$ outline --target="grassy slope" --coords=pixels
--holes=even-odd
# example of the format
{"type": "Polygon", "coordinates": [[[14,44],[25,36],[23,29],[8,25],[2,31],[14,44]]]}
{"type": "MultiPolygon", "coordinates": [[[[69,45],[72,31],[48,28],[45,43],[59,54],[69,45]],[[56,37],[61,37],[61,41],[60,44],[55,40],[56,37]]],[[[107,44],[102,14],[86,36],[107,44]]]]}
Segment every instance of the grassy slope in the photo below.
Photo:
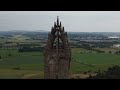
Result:
{"type": "Polygon", "coordinates": [[[38,75],[40,80],[41,79],[43,78],[43,72],[42,72],[38,70],[18,70],[4,69],[0,69],[0,78],[3,79],[21,79],[25,77],[26,79],[27,77],[28,76],[34,74],[34,75],[38,75]]]}

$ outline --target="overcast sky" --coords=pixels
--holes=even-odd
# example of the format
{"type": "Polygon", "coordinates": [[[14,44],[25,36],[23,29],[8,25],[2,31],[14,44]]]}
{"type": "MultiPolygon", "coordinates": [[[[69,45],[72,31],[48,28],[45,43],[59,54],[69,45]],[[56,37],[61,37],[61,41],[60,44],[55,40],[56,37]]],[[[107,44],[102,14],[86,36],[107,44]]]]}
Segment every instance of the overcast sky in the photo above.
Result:
{"type": "Polygon", "coordinates": [[[54,25],[54,20],[55,22],[58,15],[60,20],[61,21],[63,26],[65,27],[65,31],[71,31],[76,32],[74,31],[81,32],[120,32],[120,11],[0,11],[0,29],[1,31],[6,30],[45,30],[50,31],[52,26],[54,25]]]}

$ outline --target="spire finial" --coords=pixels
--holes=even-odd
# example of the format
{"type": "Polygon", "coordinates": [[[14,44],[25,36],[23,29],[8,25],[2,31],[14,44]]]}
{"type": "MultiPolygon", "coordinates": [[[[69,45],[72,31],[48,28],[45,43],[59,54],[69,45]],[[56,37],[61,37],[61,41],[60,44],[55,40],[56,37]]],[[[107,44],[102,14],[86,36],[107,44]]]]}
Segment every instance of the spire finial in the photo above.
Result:
{"type": "Polygon", "coordinates": [[[57,25],[59,25],[59,16],[57,16],[57,25]]]}
{"type": "Polygon", "coordinates": [[[57,19],[59,19],[59,16],[57,16],[57,19]]]}

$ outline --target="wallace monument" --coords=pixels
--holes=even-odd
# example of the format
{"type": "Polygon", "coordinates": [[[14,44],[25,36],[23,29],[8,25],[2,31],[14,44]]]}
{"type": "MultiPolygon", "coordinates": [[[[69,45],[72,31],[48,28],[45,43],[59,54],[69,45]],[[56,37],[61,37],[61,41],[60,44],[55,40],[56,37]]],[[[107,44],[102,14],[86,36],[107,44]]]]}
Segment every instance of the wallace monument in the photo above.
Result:
{"type": "Polygon", "coordinates": [[[64,31],[64,27],[61,24],[61,22],[59,22],[59,18],[57,16],[57,22],[54,23],[54,27],[52,27],[51,32],[48,34],[48,38],[47,43],[45,47],[44,54],[44,78],[47,79],[69,79],[69,71],[71,59],[71,51],[68,41],[67,32],[64,31]]]}

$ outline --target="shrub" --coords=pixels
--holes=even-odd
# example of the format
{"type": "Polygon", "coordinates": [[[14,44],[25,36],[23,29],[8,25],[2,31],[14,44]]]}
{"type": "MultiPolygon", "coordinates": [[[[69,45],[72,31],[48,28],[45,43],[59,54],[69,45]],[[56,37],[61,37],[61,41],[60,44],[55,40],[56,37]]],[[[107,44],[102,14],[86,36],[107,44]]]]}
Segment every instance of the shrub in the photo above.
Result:
{"type": "Polygon", "coordinates": [[[8,56],[12,56],[10,52],[8,55],[8,56]]]}
{"type": "Polygon", "coordinates": [[[113,52],[109,51],[110,54],[113,52]]]}
{"type": "Polygon", "coordinates": [[[105,71],[102,72],[100,71],[99,70],[96,76],[90,76],[89,79],[120,79],[120,66],[116,65],[112,67],[110,67],[105,71]]]}
{"type": "Polygon", "coordinates": [[[12,69],[17,70],[21,70],[21,67],[15,67],[12,69]]]}
{"type": "Polygon", "coordinates": [[[22,47],[17,51],[22,52],[42,52],[44,48],[42,47],[32,47],[34,48],[30,47],[22,47]]]}

